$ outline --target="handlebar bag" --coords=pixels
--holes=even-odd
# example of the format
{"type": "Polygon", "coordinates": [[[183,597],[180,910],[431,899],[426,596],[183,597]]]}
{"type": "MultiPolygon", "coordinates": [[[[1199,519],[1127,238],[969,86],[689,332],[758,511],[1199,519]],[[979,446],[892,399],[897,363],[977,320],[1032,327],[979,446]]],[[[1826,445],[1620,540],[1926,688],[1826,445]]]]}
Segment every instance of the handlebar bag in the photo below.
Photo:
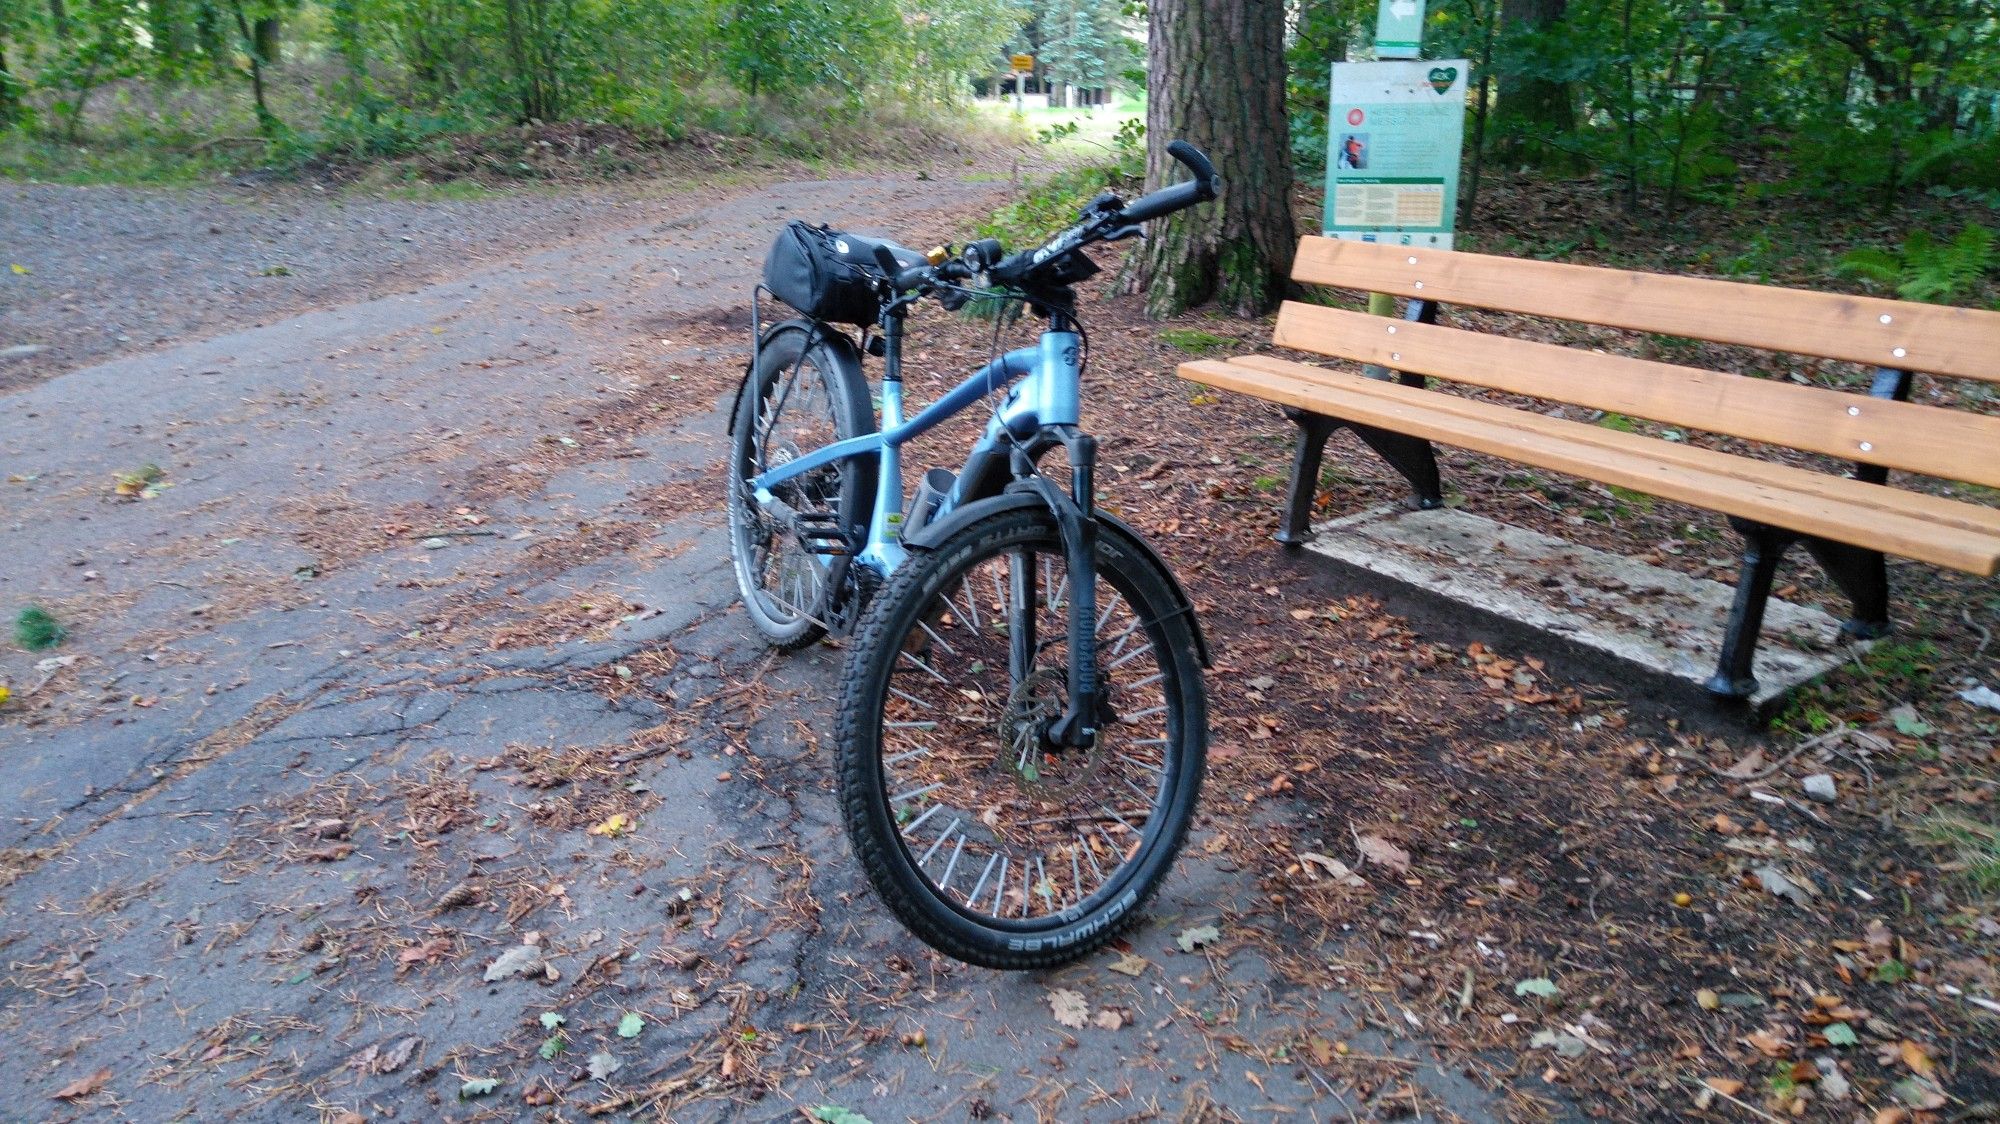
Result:
{"type": "Polygon", "coordinates": [[[865,325],[876,322],[880,309],[875,280],[880,271],[867,268],[856,261],[862,242],[872,248],[874,241],[794,220],[779,233],[767,256],[764,268],[764,285],[781,300],[808,317],[834,323],[865,325]]]}

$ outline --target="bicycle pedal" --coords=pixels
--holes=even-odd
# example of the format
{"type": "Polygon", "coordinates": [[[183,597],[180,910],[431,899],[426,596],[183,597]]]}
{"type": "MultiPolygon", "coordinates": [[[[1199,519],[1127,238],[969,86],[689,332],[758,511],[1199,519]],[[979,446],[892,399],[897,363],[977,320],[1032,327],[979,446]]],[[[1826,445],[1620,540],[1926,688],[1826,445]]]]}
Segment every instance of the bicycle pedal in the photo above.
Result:
{"type": "Polygon", "coordinates": [[[840,525],[838,515],[833,512],[798,512],[794,517],[794,531],[801,544],[811,553],[833,556],[850,556],[858,553],[858,541],[855,535],[840,525]]]}

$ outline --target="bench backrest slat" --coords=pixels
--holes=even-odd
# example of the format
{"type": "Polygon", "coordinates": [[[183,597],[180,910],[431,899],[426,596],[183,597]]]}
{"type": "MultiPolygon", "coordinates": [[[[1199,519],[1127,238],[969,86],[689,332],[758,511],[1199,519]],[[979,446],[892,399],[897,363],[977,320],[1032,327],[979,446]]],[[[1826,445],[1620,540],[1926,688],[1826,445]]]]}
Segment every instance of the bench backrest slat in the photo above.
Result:
{"type": "Polygon", "coordinates": [[[1287,301],[1278,318],[1273,341],[1278,345],[1531,397],[1546,399],[1944,478],[2000,487],[2000,418],[1773,381],[1287,301]]]}
{"type": "Polygon", "coordinates": [[[1840,294],[1383,244],[1308,237],[1302,239],[1292,275],[1298,281],[1600,325],[2000,383],[2000,313],[1840,294]]]}

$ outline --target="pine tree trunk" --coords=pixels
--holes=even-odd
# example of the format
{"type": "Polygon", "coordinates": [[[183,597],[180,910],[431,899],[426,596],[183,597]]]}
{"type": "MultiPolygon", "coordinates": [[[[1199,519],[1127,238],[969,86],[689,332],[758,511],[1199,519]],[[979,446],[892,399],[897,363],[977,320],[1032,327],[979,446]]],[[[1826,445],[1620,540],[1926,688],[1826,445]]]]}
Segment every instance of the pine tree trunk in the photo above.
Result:
{"type": "Polygon", "coordinates": [[[275,16],[263,16],[253,22],[253,40],[256,53],[261,61],[268,64],[274,64],[280,61],[282,33],[282,20],[275,16]]]}
{"type": "Polygon", "coordinates": [[[1185,178],[1185,172],[1165,151],[1170,140],[1185,139],[1210,155],[1224,184],[1220,199],[1153,224],[1128,273],[1128,289],[1147,294],[1147,315],[1160,319],[1211,299],[1242,315],[1259,315],[1274,306],[1286,292],[1297,241],[1291,207],[1292,176],[1285,102],[1284,4],[1266,0],[1154,0],[1149,7],[1148,189],[1156,189],[1185,178]]]}

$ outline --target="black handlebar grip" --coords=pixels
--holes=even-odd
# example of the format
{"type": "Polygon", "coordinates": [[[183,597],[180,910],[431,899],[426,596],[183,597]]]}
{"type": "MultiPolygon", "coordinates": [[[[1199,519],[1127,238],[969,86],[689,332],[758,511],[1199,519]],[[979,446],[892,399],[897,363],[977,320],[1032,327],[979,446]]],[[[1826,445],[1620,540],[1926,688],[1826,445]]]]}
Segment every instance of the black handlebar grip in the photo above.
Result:
{"type": "Polygon", "coordinates": [[[1218,197],[1221,187],[1221,181],[1207,155],[1185,140],[1175,140],[1168,145],[1168,154],[1187,166],[1195,178],[1195,182],[1201,186],[1201,201],[1213,200],[1218,197]]]}
{"type": "Polygon", "coordinates": [[[1134,200],[1124,207],[1121,216],[1126,223],[1137,224],[1217,198],[1221,188],[1221,180],[1207,156],[1192,145],[1177,139],[1168,146],[1167,152],[1194,173],[1195,178],[1162,189],[1134,200]]]}

